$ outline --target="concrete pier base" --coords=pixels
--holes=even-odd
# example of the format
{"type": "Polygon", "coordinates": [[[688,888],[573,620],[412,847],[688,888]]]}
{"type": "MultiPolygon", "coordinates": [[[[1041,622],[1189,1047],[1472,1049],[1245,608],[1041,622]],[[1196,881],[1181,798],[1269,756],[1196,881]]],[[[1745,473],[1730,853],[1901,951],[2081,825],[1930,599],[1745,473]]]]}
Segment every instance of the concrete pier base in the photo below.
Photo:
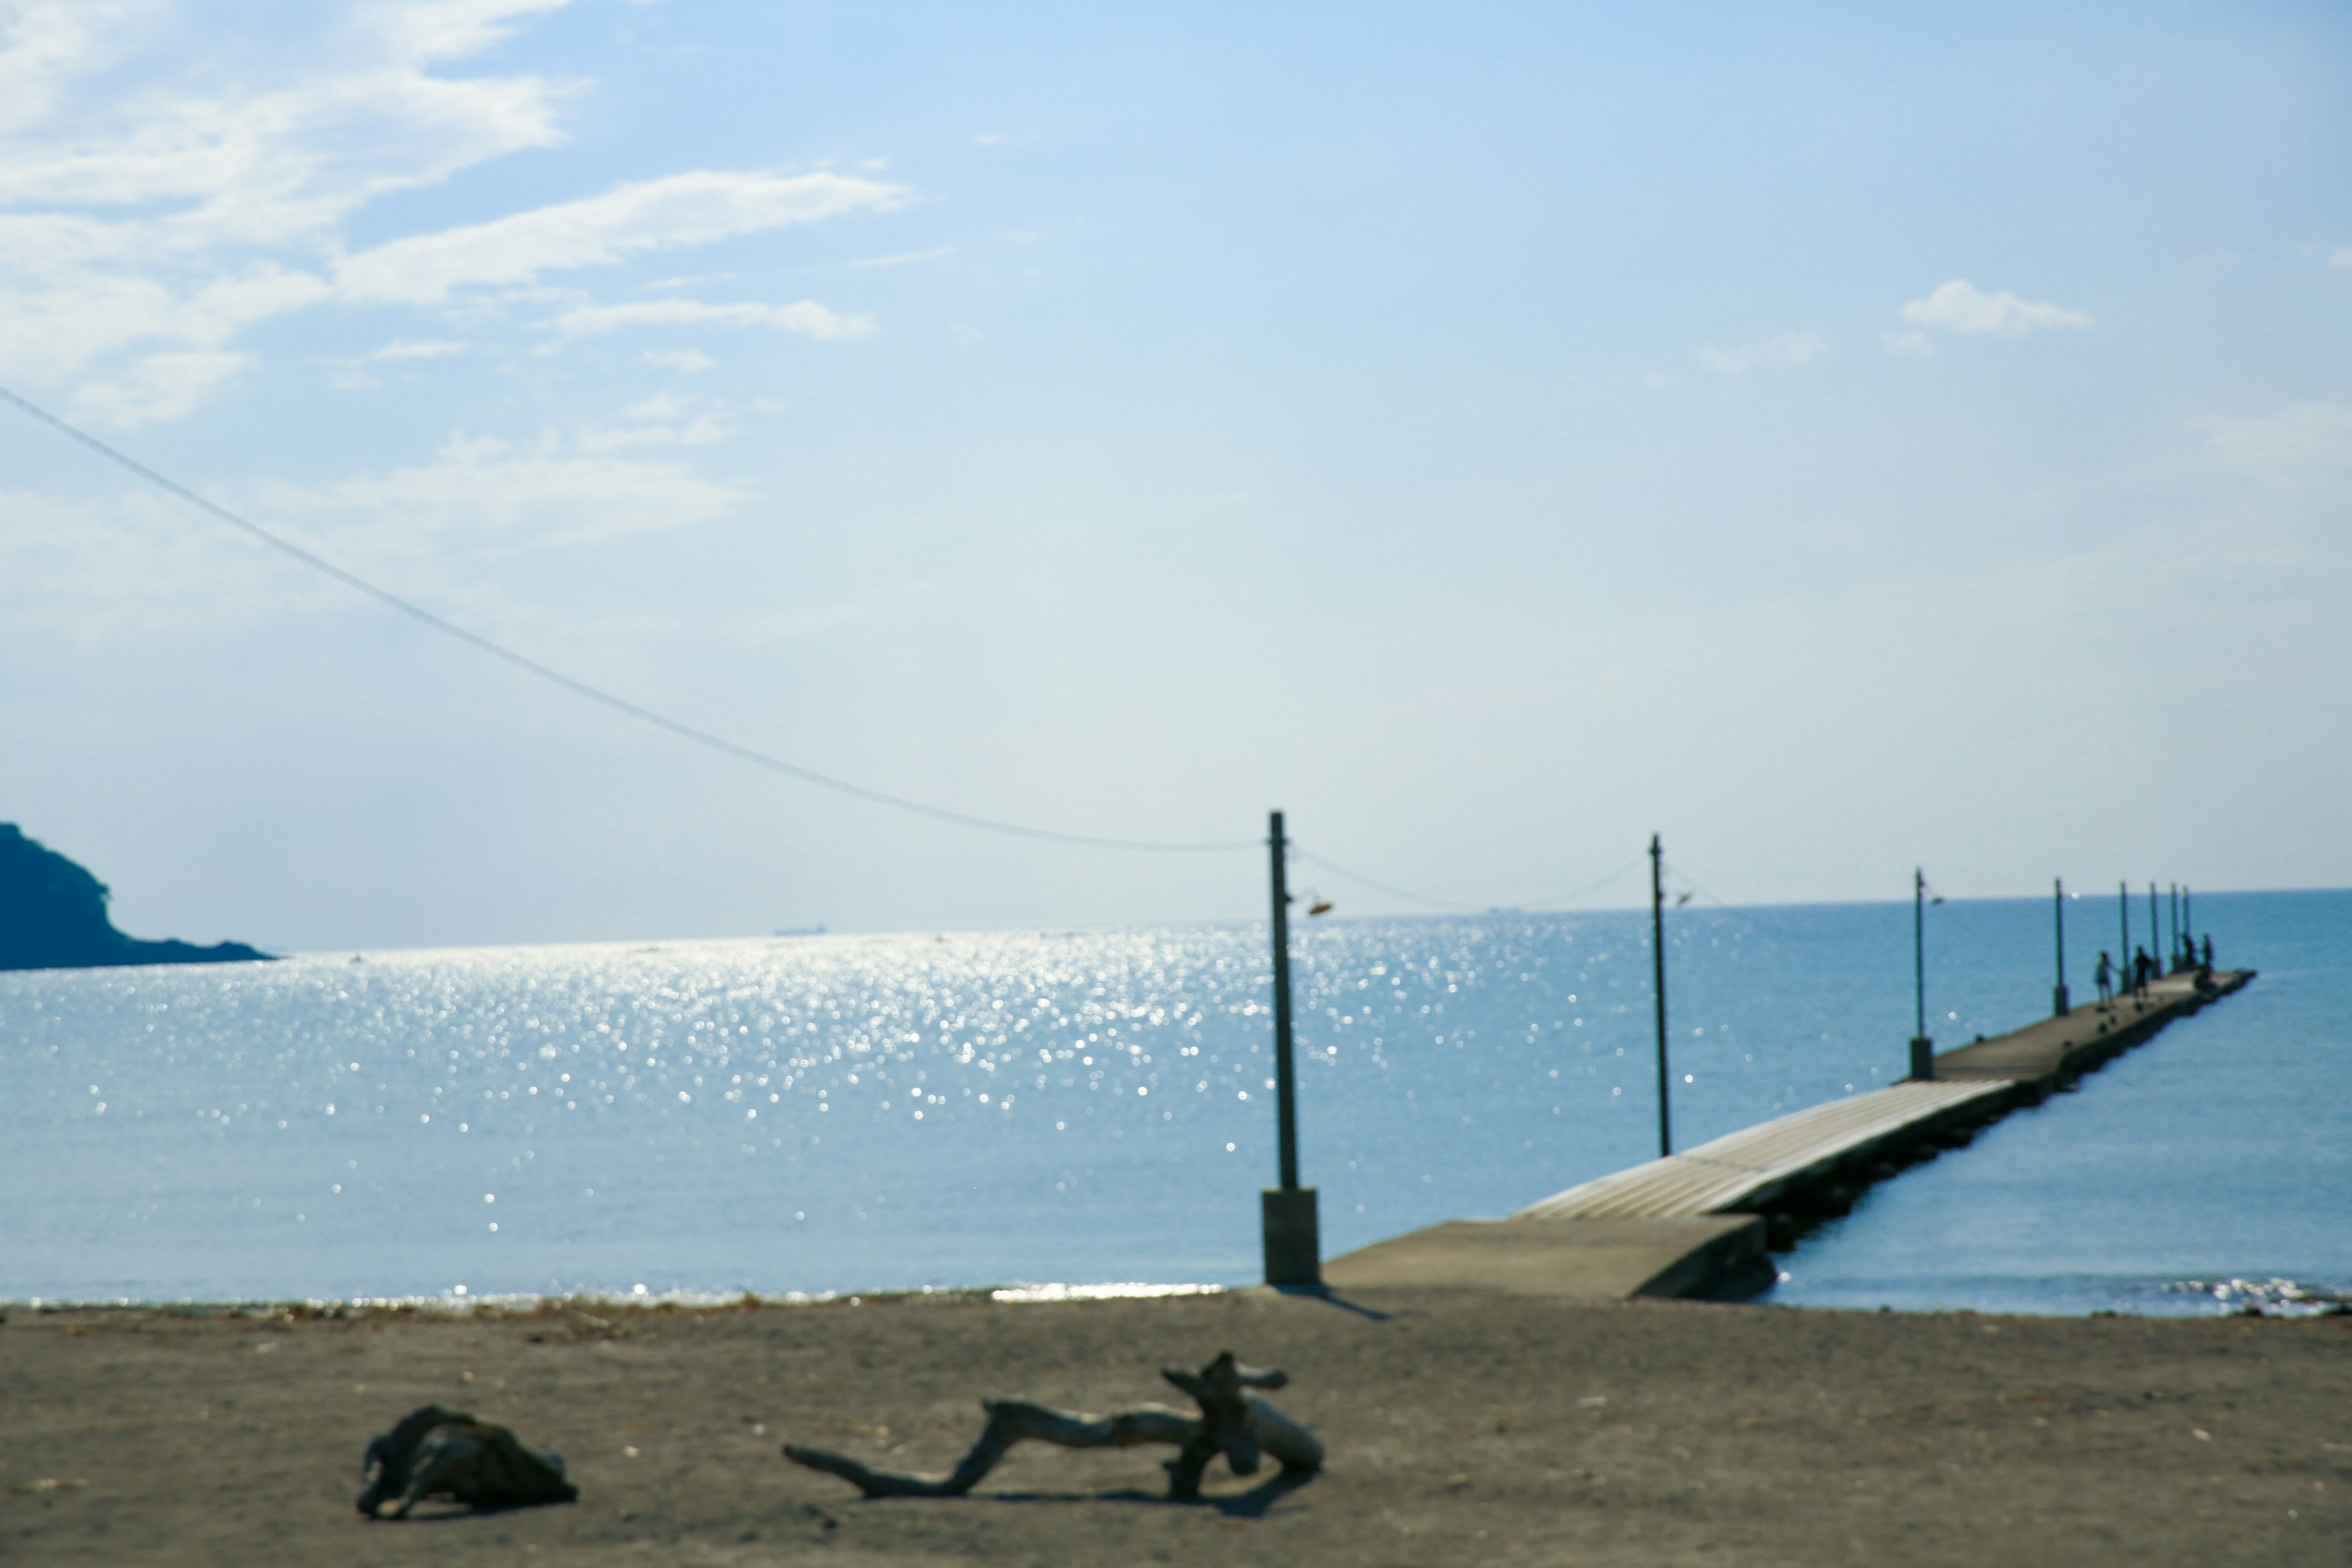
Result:
{"type": "Polygon", "coordinates": [[[1318,1190],[1310,1187],[1265,1189],[1262,1191],[1262,1227],[1265,1277],[1266,1284],[1278,1287],[1313,1287],[1323,1283],[1320,1263],[1318,1190]]]}

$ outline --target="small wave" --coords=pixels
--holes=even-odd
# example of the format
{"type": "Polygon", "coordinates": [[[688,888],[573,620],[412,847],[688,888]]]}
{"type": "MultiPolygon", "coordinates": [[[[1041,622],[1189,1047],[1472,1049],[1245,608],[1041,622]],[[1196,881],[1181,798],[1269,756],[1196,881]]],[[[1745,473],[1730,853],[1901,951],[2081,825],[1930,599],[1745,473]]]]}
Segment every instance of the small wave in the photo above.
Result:
{"type": "Polygon", "coordinates": [[[2167,1284],[2168,1292],[2209,1296],[2224,1310],[2245,1315],[2303,1316],[2325,1313],[2352,1313],[2352,1291],[2305,1285],[2281,1277],[2260,1281],[2234,1278],[2225,1280],[2186,1279],[2167,1284]]]}
{"type": "Polygon", "coordinates": [[[989,1292],[991,1300],[1001,1303],[1031,1303],[1125,1299],[1147,1299],[1221,1294],[1226,1287],[1213,1284],[1124,1282],[1085,1285],[1053,1283],[1027,1285],[996,1289],[989,1292]]]}

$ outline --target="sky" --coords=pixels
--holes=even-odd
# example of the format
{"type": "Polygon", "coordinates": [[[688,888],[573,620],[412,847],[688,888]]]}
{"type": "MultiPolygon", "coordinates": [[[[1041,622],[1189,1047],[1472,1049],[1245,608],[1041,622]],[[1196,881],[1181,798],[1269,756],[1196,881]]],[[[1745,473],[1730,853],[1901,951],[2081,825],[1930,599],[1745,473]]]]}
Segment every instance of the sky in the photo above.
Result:
{"type": "MultiPolygon", "coordinates": [[[[1249,844],[1280,807],[1301,847],[1423,903],[1299,865],[1342,916],[1538,902],[1638,903],[1653,831],[1677,885],[1731,904],[1903,898],[1916,866],[1955,898],[2179,880],[2209,889],[2352,884],[2352,14],[2333,4],[1139,7],[498,0],[258,5],[0,3],[0,387],[387,592],[619,699],[804,768],[950,810],[1087,836],[1249,844]]],[[[1264,851],[1133,852],[1047,844],[916,816],[769,773],[579,698],[280,555],[10,405],[0,416],[0,816],[98,872],[131,932],[305,950],[1250,919],[1265,900],[1264,851]]]]}

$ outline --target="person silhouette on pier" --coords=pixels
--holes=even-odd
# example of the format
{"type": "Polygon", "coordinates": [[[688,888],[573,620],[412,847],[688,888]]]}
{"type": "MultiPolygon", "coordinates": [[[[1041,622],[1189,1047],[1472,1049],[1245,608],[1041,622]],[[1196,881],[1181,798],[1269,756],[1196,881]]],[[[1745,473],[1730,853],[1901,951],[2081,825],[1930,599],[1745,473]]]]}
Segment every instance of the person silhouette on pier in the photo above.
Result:
{"type": "Polygon", "coordinates": [[[2137,997],[2145,997],[2155,963],[2144,946],[2135,946],[2132,963],[2133,994],[2137,997]]]}
{"type": "Polygon", "coordinates": [[[2209,932],[2202,940],[2202,967],[2210,973],[2214,964],[2214,950],[2209,932]]]}
{"type": "Polygon", "coordinates": [[[2098,994],[2098,1005],[2103,1011],[2111,1005],[2113,992],[2114,970],[2108,952],[2101,950],[2094,976],[2098,994]]]}

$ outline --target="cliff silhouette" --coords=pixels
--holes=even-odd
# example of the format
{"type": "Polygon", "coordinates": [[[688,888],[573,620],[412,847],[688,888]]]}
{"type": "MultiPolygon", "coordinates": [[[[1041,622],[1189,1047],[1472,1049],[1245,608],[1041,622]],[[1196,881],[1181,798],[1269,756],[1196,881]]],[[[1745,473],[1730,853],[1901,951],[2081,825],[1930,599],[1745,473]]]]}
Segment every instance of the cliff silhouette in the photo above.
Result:
{"type": "Polygon", "coordinates": [[[226,942],[201,948],[177,940],[143,941],[123,934],[112,925],[106,908],[110,891],[83,867],[24,835],[16,825],[0,823],[0,970],[268,960],[271,956],[242,943],[226,942]]]}

